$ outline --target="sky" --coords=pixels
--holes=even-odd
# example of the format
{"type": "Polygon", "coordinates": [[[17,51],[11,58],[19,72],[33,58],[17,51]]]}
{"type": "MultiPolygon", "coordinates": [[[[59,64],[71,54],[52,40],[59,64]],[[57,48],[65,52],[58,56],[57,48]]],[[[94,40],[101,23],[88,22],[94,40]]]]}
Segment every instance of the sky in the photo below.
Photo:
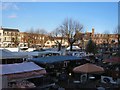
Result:
{"type": "Polygon", "coordinates": [[[5,2],[119,2],[119,0],[0,0],[0,1],[5,2]]]}
{"type": "Polygon", "coordinates": [[[22,32],[26,31],[32,28],[35,29],[44,29],[49,32],[50,32],[56,28],[63,23],[63,21],[67,18],[71,18],[76,21],[79,21],[84,27],[83,31],[90,31],[91,33],[92,28],[94,28],[96,33],[103,33],[107,31],[110,33],[114,33],[113,32],[118,25],[118,3],[116,2],[3,2],[2,5],[2,26],[4,27],[13,28],[17,28],[22,32]]]}

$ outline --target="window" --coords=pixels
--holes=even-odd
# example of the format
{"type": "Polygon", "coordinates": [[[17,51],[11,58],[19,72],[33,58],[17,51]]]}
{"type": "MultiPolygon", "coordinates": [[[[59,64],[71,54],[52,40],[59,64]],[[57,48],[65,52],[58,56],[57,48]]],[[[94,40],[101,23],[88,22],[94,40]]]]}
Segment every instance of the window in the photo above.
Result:
{"type": "Polygon", "coordinates": [[[6,35],[6,32],[3,34],[6,35]]]}
{"type": "Polygon", "coordinates": [[[4,39],[6,42],[6,37],[4,39]]]}
{"type": "Polygon", "coordinates": [[[47,44],[50,44],[50,42],[47,42],[47,44]]]}
{"type": "Polygon", "coordinates": [[[9,32],[9,36],[11,36],[11,32],[9,32]]]}
{"type": "Polygon", "coordinates": [[[7,32],[7,35],[9,35],[9,32],[7,32]]]}
{"type": "Polygon", "coordinates": [[[13,32],[11,32],[11,37],[13,34],[13,32]]]}
{"type": "Polygon", "coordinates": [[[12,38],[13,43],[15,40],[15,38],[12,38]]]}

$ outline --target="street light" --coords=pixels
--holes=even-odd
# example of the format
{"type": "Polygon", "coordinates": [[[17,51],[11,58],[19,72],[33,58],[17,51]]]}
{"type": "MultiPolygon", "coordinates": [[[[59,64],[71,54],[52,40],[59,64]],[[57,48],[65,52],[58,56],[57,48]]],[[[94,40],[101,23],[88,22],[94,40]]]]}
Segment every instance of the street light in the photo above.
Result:
{"type": "Polygon", "coordinates": [[[69,77],[70,76],[73,74],[69,73],[69,77]]]}

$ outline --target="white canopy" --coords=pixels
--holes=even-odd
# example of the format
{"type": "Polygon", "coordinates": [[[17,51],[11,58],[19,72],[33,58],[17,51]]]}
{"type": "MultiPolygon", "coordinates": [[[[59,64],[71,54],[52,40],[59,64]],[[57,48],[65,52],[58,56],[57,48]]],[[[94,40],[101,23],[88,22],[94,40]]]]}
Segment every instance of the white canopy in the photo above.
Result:
{"type": "MultiPolygon", "coordinates": [[[[78,50],[81,49],[77,46],[72,46],[72,49],[74,50],[78,50]]],[[[70,46],[66,49],[69,50],[70,50],[70,46]]]]}
{"type": "Polygon", "coordinates": [[[28,56],[25,54],[20,54],[17,52],[12,52],[8,50],[4,49],[0,49],[0,59],[9,59],[20,58],[24,58],[28,56]]]}
{"type": "Polygon", "coordinates": [[[28,72],[40,70],[44,70],[45,69],[37,65],[32,62],[25,62],[23,63],[9,64],[2,64],[1,63],[0,68],[2,68],[2,72],[0,72],[0,75],[11,74],[15,74],[19,73],[28,72]]]}

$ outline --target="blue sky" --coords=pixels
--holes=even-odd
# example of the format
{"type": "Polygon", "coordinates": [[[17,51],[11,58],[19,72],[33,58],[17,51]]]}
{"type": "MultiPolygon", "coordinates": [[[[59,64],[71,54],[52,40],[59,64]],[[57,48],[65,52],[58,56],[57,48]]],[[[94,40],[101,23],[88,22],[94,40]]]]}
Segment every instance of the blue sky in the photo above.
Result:
{"type": "Polygon", "coordinates": [[[53,30],[59,26],[60,25],[61,25],[65,18],[71,18],[75,20],[80,22],[84,27],[84,31],[92,31],[90,30],[94,27],[95,28],[95,32],[100,33],[104,33],[102,32],[108,31],[111,33],[113,33],[114,29],[117,27],[118,23],[118,3],[116,2],[20,2],[12,3],[14,2],[10,2],[8,3],[2,3],[2,25],[3,27],[16,28],[20,29],[20,31],[25,31],[31,28],[36,29],[41,28],[39,29],[44,29],[49,32],[53,30]]]}

